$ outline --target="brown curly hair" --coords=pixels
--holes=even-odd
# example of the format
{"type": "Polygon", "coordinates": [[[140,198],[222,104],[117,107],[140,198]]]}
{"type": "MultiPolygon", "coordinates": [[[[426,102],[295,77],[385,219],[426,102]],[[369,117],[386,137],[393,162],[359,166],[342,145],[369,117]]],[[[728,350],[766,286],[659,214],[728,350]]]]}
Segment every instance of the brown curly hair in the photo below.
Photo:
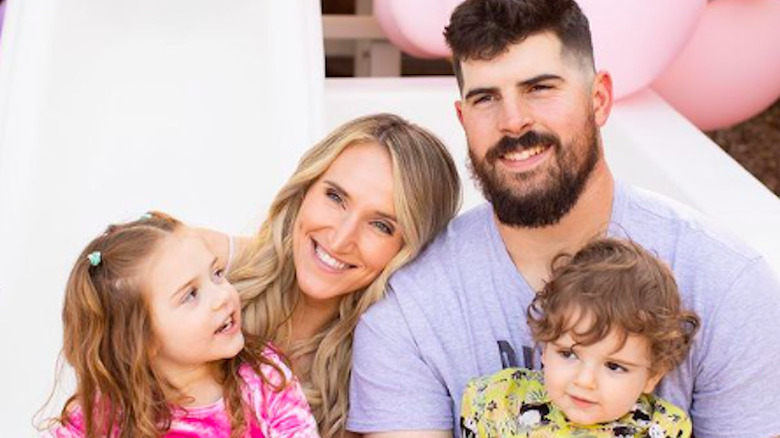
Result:
{"type": "MultiPolygon", "coordinates": [[[[186,396],[155,372],[150,351],[155,342],[150,313],[143,291],[144,285],[139,276],[139,266],[151,255],[166,236],[185,228],[181,222],[163,213],[153,212],[136,221],[108,227],[104,233],[89,243],[79,256],[70,274],[66,289],[63,311],[63,355],[76,373],[77,391],[67,402],[56,422],[68,424],[75,405],[79,405],[84,416],[86,438],[109,436],[128,437],[156,437],[164,435],[171,423],[172,413],[164,394],[166,390],[186,396]],[[89,259],[94,252],[99,252],[100,258],[89,259]]],[[[241,395],[242,381],[238,373],[239,366],[248,363],[265,383],[278,390],[286,385],[283,370],[261,353],[267,345],[261,337],[245,336],[245,346],[237,356],[215,364],[215,378],[223,385],[226,408],[231,422],[231,437],[241,437],[246,429],[245,408],[241,395]],[[281,385],[273,385],[260,370],[261,363],[269,365],[282,377],[281,385]]]]}
{"type": "Polygon", "coordinates": [[[536,296],[527,310],[527,319],[534,339],[538,342],[552,342],[573,328],[583,316],[590,317],[590,330],[573,334],[578,343],[588,345],[598,342],[615,329],[624,343],[628,335],[640,335],[648,340],[652,362],[651,371],[655,374],[668,372],[684,360],[687,355],[700,322],[696,313],[683,309],[672,272],[663,262],[634,242],[611,238],[600,238],[589,243],[574,255],[560,254],[552,262],[552,278],[536,296]]]}

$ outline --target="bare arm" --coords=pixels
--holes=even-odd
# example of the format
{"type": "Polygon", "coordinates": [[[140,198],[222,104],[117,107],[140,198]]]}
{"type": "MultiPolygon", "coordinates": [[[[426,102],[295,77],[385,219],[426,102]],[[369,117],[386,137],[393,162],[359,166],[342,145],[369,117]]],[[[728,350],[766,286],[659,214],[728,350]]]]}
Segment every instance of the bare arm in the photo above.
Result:
{"type": "Polygon", "coordinates": [[[230,235],[210,229],[204,228],[194,228],[194,230],[205,242],[208,248],[216,255],[221,266],[226,266],[231,262],[241,258],[249,248],[252,240],[252,236],[233,236],[233,253],[231,258],[230,249],[230,235]]]}

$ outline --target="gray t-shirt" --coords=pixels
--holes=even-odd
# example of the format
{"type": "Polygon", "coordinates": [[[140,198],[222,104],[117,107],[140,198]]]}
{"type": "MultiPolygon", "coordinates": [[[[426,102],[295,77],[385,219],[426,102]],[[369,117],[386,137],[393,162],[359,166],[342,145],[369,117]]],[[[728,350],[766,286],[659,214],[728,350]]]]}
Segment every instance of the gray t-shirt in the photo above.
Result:
{"type": "MultiPolygon", "coordinates": [[[[416,261],[394,275],[386,298],[369,309],[362,317],[355,333],[348,430],[359,432],[430,429],[454,429],[457,435],[462,392],[471,378],[492,373],[512,365],[539,369],[538,356],[525,321],[525,311],[534,293],[511,261],[496,227],[489,204],[484,204],[456,218],[416,261]]],[[[711,224],[691,209],[656,195],[617,182],[609,234],[629,238],[648,248],[672,266],[686,307],[697,312],[703,322],[688,359],[664,378],[657,393],[690,413],[696,438],[725,437],[767,437],[780,432],[780,283],[761,256],[711,224]]]]}

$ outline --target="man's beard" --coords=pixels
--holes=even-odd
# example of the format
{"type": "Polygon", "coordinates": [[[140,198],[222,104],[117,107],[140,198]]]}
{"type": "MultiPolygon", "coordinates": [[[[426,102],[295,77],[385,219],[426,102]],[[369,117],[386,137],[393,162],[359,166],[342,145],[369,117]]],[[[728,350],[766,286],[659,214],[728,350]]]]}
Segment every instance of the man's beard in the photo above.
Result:
{"type": "Polygon", "coordinates": [[[503,137],[496,145],[489,149],[483,160],[478,160],[469,149],[471,177],[477,184],[485,197],[492,205],[495,213],[501,223],[515,227],[538,228],[557,224],[575,205],[600,157],[595,124],[591,117],[584,128],[581,135],[564,148],[558,137],[552,134],[530,131],[518,138],[503,137]],[[546,169],[536,169],[528,173],[503,176],[496,171],[496,164],[502,155],[508,153],[534,147],[541,145],[552,145],[555,163],[548,164],[546,169]],[[539,187],[520,193],[513,192],[513,184],[531,183],[537,172],[545,172],[547,177],[540,180],[539,187]],[[585,147],[585,157],[579,158],[577,152],[585,147]],[[515,181],[505,181],[510,177],[515,181]]]}

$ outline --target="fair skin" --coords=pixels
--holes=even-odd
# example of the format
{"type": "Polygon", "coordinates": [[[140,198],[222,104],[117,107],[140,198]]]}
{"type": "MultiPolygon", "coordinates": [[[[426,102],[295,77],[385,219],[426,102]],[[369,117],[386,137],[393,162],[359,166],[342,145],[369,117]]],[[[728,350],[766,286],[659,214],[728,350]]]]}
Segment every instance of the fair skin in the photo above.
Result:
{"type": "MultiPolygon", "coordinates": [[[[298,285],[302,293],[302,298],[293,315],[291,341],[304,340],[312,337],[337,316],[339,302],[342,296],[368,286],[380,273],[404,244],[400,225],[397,220],[393,193],[394,187],[391,157],[385,148],[376,143],[350,145],[338,156],[322,176],[315,181],[306,193],[293,229],[293,257],[298,285]]],[[[227,259],[228,243],[224,235],[205,229],[198,230],[224,263],[227,259]]],[[[251,237],[235,239],[235,253],[241,253],[250,245],[251,237]]],[[[293,369],[303,368],[312,357],[295,358],[293,369]]],[[[360,436],[347,431],[343,436],[360,436]]]]}
{"type": "MultiPolygon", "coordinates": [[[[490,61],[471,60],[462,62],[463,80],[462,99],[455,104],[457,114],[466,134],[471,152],[480,159],[504,136],[516,138],[531,130],[556,134],[565,146],[577,137],[591,110],[595,124],[600,127],[606,123],[612,104],[611,77],[605,72],[594,74],[569,55],[563,53],[560,41],[552,33],[541,33],[529,37],[521,43],[511,46],[507,52],[490,61]]],[[[555,254],[576,249],[603,229],[609,218],[614,181],[603,157],[598,162],[582,194],[572,210],[555,225],[539,228],[510,227],[497,222],[498,229],[516,266],[533,289],[539,289],[548,275],[549,261],[555,254]]],[[[498,161],[497,167],[510,181],[517,174],[526,175],[521,181],[514,181],[512,190],[521,193],[545,184],[548,168],[556,165],[553,147],[541,147],[532,154],[507,154],[498,161]]],[[[570,151],[581,159],[585,150],[570,151]]]]}
{"type": "Polygon", "coordinates": [[[650,346],[646,337],[630,334],[621,346],[621,335],[613,329],[606,337],[590,345],[583,345],[576,342],[576,333],[585,333],[589,328],[589,318],[580,318],[572,329],[544,346],[542,357],[546,388],[552,402],[565,413],[566,417],[574,424],[588,425],[616,420],[626,414],[633,406],[642,393],[651,393],[661,377],[661,373],[651,373],[651,364],[650,346]]]}
{"type": "MultiPolygon", "coordinates": [[[[594,73],[571,56],[563,53],[560,41],[552,33],[539,33],[509,47],[508,51],[491,60],[466,60],[461,62],[463,81],[460,100],[455,103],[457,116],[465,132],[471,153],[480,160],[504,136],[516,138],[531,130],[543,133],[554,133],[566,146],[576,138],[590,115],[598,128],[606,124],[612,105],[612,81],[607,72],[594,73]]],[[[613,178],[604,160],[603,152],[574,207],[555,225],[536,228],[509,227],[496,220],[497,228],[516,267],[533,290],[539,290],[549,276],[550,260],[560,252],[572,252],[603,231],[609,221],[614,185],[613,178]]],[[[546,184],[549,169],[557,163],[555,149],[542,145],[529,153],[504,155],[497,161],[497,170],[511,180],[513,176],[523,174],[522,184],[513,183],[512,189],[521,192],[546,184]]],[[[451,437],[452,431],[427,430],[378,433],[365,435],[371,437],[451,437]]],[[[585,150],[566,151],[581,161],[585,150]]],[[[602,148],[600,136],[598,148],[602,148]]]]}
{"type": "MultiPolygon", "coordinates": [[[[293,231],[293,248],[298,284],[303,295],[293,320],[293,340],[307,339],[317,333],[336,316],[341,296],[366,287],[398,252],[403,245],[402,233],[396,217],[393,193],[394,188],[391,158],[386,149],[375,142],[348,146],[334,161],[325,173],[313,183],[306,194],[293,231]]],[[[227,239],[223,234],[199,228],[200,232],[223,261],[227,259],[227,239]]],[[[251,237],[236,239],[236,253],[240,253],[248,247],[251,237]]]]}
{"type": "Polygon", "coordinates": [[[234,357],[244,347],[244,338],[241,329],[240,301],[237,291],[224,277],[223,267],[198,234],[185,227],[165,237],[140,270],[140,278],[145,279],[144,289],[150,310],[155,344],[153,348],[153,368],[188,397],[182,399],[179,394],[165,394],[169,400],[185,406],[197,406],[212,403],[222,397],[222,388],[216,379],[214,368],[215,362],[234,357]]]}
{"type": "Polygon", "coordinates": [[[293,257],[298,285],[303,294],[303,300],[294,321],[294,337],[305,338],[317,333],[325,324],[336,316],[339,302],[342,296],[365,287],[374,280],[404,244],[394,208],[392,162],[386,149],[374,143],[351,146],[344,150],[323,175],[314,182],[307,192],[298,213],[293,231],[293,257]]]}

